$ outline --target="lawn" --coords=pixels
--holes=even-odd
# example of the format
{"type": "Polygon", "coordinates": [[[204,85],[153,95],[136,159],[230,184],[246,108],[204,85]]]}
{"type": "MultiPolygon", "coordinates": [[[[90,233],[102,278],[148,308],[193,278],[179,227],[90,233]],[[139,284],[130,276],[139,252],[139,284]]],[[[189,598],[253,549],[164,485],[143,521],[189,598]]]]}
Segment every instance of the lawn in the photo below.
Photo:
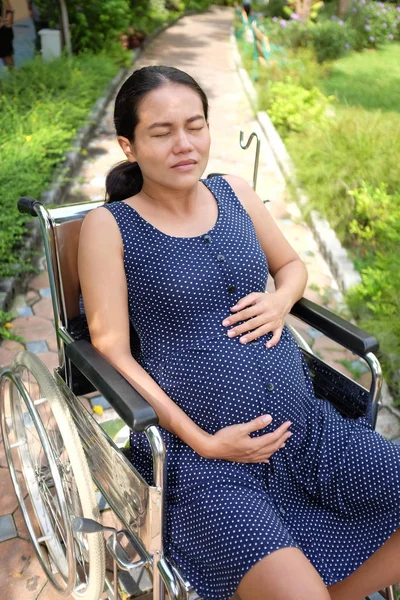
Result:
{"type": "Polygon", "coordinates": [[[361,106],[368,110],[396,111],[400,114],[400,44],[393,43],[378,51],[371,50],[360,53],[353,53],[335,62],[329,77],[320,83],[321,89],[328,95],[336,95],[341,105],[354,106],[361,106]]]}

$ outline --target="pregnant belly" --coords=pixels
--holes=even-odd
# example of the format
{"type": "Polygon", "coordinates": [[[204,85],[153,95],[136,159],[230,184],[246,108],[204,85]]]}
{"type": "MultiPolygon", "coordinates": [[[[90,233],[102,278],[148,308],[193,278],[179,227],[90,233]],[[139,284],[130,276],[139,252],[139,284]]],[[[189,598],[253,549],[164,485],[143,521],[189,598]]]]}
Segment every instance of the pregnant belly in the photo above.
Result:
{"type": "Polygon", "coordinates": [[[224,427],[249,421],[263,414],[271,414],[273,418],[272,424],[257,435],[273,430],[286,420],[293,421],[293,429],[301,431],[304,427],[306,406],[312,396],[312,387],[302,359],[301,353],[289,332],[285,329],[279,343],[271,349],[264,348],[268,335],[248,345],[241,345],[237,339],[232,340],[224,336],[205,341],[201,346],[186,348],[180,352],[161,357],[158,361],[152,361],[146,368],[167,394],[171,398],[204,430],[213,433],[224,427]]]}

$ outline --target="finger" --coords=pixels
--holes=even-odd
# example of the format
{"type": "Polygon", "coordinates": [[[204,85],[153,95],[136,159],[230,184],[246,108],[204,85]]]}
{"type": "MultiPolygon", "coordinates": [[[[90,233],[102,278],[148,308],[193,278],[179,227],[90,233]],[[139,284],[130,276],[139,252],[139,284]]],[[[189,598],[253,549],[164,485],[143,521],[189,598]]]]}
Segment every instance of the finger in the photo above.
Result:
{"type": "Polygon", "coordinates": [[[242,424],[243,432],[247,434],[257,431],[264,428],[272,422],[272,416],[268,414],[259,417],[249,422],[242,424]]]}
{"type": "Polygon", "coordinates": [[[251,319],[239,325],[237,325],[231,329],[227,331],[228,337],[234,337],[248,332],[265,325],[265,320],[262,316],[258,316],[251,319]]]}
{"type": "Polygon", "coordinates": [[[280,443],[282,443],[284,436],[289,433],[292,434],[288,430],[292,424],[292,422],[288,421],[284,423],[271,433],[267,433],[261,436],[253,438],[252,442],[254,446],[260,448],[264,447],[267,448],[269,447],[274,448],[275,446],[279,447],[280,443]]]}
{"type": "Polygon", "coordinates": [[[260,314],[261,308],[259,304],[254,304],[247,308],[243,309],[235,313],[237,314],[230,315],[223,320],[222,325],[227,326],[234,324],[240,321],[243,321],[252,317],[258,314],[260,314]]]}
{"type": "Polygon", "coordinates": [[[283,327],[281,327],[274,331],[273,332],[273,337],[266,343],[266,347],[269,348],[273,347],[274,346],[280,341],[283,329],[283,327]]]}
{"type": "MultiPolygon", "coordinates": [[[[254,448],[254,452],[248,453],[249,460],[251,458],[257,457],[257,460],[265,459],[269,459],[273,454],[281,449],[283,449],[286,445],[287,440],[292,436],[292,432],[287,432],[283,437],[272,445],[269,445],[265,447],[254,448]]],[[[251,441],[253,442],[260,439],[258,438],[253,438],[251,441]]]]}
{"type": "Polygon", "coordinates": [[[239,341],[243,344],[245,344],[261,337],[264,335],[268,334],[271,330],[271,326],[269,324],[261,326],[254,331],[247,333],[244,336],[240,337],[239,341]]]}
{"type": "Polygon", "coordinates": [[[257,299],[261,297],[264,294],[260,292],[253,292],[248,295],[242,298],[233,306],[232,306],[230,310],[236,312],[252,304],[257,301],[257,299]]]}

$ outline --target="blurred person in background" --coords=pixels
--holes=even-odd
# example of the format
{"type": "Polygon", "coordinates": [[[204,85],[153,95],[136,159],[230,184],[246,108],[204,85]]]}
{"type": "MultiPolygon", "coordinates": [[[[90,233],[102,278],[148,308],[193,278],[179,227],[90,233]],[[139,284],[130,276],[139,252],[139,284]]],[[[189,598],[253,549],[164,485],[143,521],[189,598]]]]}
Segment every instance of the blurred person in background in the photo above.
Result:
{"type": "Polygon", "coordinates": [[[10,69],[12,69],[14,65],[14,57],[13,42],[14,36],[12,27],[14,18],[14,11],[9,0],[0,0],[0,57],[5,65],[10,69]]]}

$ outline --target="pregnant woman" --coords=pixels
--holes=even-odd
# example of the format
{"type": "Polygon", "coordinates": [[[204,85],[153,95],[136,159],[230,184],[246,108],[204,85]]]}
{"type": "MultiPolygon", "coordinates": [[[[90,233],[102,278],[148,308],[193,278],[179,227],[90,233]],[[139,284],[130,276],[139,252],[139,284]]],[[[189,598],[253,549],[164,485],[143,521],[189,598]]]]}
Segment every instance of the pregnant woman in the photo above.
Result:
{"type": "MultiPolygon", "coordinates": [[[[284,324],[285,317],[302,294],[306,283],[306,269],[252,189],[238,177],[230,176],[201,180],[209,155],[208,100],[199,85],[186,73],[170,67],[152,66],[135,71],[123,85],[115,102],[115,125],[119,143],[127,158],[107,175],[107,204],[87,214],[82,229],[79,252],[79,272],[92,343],[156,409],[167,450],[168,481],[166,550],[204,600],[228,600],[236,590],[242,600],[357,600],[400,579],[400,536],[400,449],[371,430],[364,419],[343,419],[331,405],[316,398],[300,351],[284,324]],[[136,361],[130,351],[129,321],[140,338],[140,355],[136,361]],[[269,273],[274,277],[276,292],[265,294],[269,273]]],[[[132,462],[150,483],[152,458],[143,434],[131,436],[132,462]]]]}

